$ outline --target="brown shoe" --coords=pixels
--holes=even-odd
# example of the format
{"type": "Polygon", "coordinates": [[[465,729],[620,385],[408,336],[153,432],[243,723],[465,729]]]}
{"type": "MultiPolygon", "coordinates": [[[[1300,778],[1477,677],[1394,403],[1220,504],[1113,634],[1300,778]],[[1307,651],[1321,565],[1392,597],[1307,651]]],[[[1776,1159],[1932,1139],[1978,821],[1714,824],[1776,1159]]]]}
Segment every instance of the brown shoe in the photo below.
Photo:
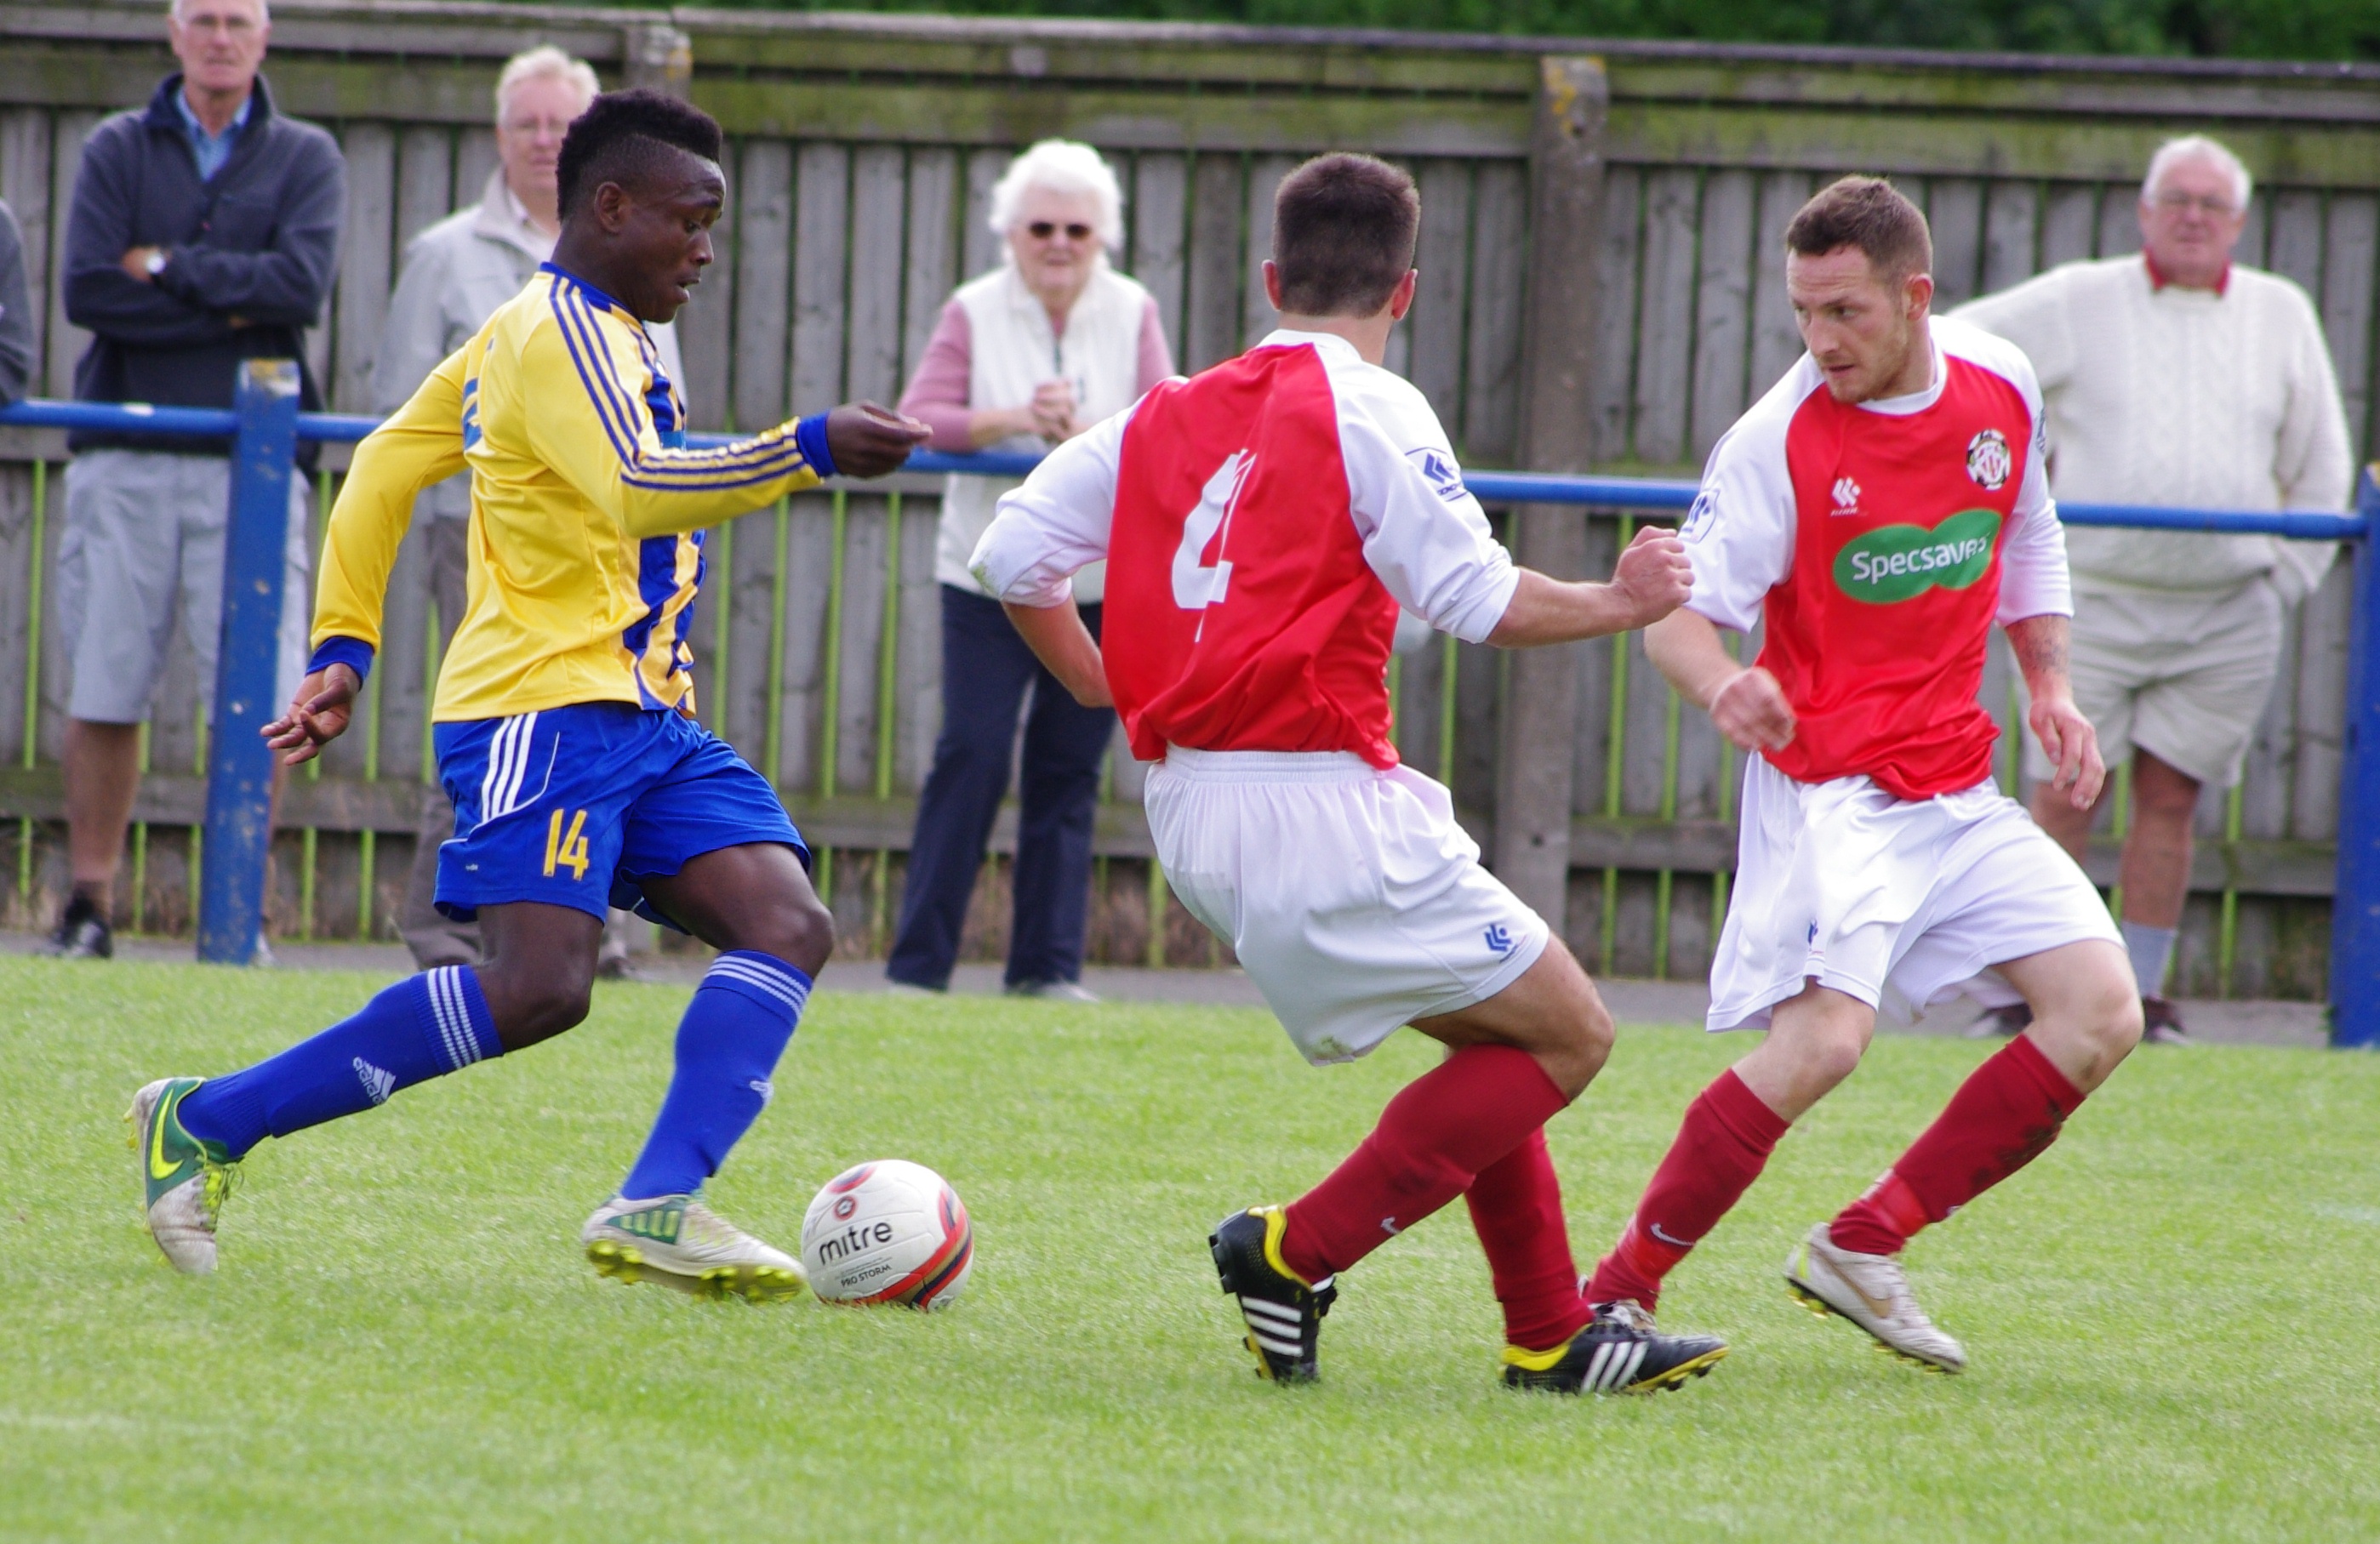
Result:
{"type": "Polygon", "coordinates": [[[2188,1045],[2192,1043],[2180,1019],[2175,1004],[2161,995],[2148,995],[2142,999],[2144,1024],[2143,1043],[2170,1045],[2188,1045]]]}

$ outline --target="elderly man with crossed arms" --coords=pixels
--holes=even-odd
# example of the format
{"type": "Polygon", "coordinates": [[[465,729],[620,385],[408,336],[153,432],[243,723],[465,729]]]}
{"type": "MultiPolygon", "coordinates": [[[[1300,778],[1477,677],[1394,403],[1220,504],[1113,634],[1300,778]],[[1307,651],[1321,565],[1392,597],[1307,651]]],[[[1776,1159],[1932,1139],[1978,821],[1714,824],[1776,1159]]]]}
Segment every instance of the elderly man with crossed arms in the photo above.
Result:
{"type": "MultiPolygon", "coordinates": [[[[1952,313],[2016,343],[2032,359],[2046,397],[2053,493],[2059,501],[2338,513],[2350,501],[2352,468],[2344,409],[2313,303],[2289,280],[2231,261],[2250,207],[2251,176],[2237,157],[2216,141],[2197,135],[2167,142],[2151,160],[2139,203],[2141,253],[2064,265],[1952,313]]],[[[2193,816],[2202,786],[2233,786],[2277,669],[2284,611],[2321,581],[2333,548],[2260,536],[2078,528],[2067,536],[2074,588],[2072,685],[2111,765],[2131,746],[2131,815],[2121,860],[2122,932],[2143,992],[2147,1040],[2175,1044],[2185,1039],[2178,1013],[2163,994],[2190,876],[2193,816]]],[[[2080,860],[2094,814],[2050,794],[2048,763],[2028,737],[2034,817],[2080,860]]],[[[2011,1034],[2027,1020],[2022,1006],[1997,1010],[1978,1029],[2011,1034]]]]}

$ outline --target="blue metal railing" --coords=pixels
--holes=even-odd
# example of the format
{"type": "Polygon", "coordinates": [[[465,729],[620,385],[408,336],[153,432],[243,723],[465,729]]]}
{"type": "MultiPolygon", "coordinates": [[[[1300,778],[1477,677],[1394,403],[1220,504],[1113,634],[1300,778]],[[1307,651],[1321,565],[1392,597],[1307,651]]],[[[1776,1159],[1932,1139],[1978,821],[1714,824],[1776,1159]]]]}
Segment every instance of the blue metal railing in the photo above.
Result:
{"type": "MultiPolygon", "coordinates": [[[[362,416],[295,412],[295,367],[284,360],[244,363],[235,409],[201,409],[32,400],[0,410],[0,425],[232,440],[234,471],[225,578],[224,645],[219,648],[198,953],[201,959],[242,964],[254,958],[261,932],[272,759],[254,730],[277,712],[273,640],[279,613],[291,460],[296,441],[356,442],[368,436],[379,420],[362,416]]],[[[2368,536],[2380,526],[2380,483],[2367,471],[2353,514],[2188,510],[2127,505],[2061,504],[2066,525],[2274,536],[2356,542],[2330,980],[2333,1044],[2380,1048],[2380,684],[2374,659],[2374,618],[2380,615],[2380,566],[2368,536]]],[[[1482,501],[1641,511],[1683,512],[1697,495],[1695,483],[1673,479],[1466,470],[1464,482],[1482,501]]],[[[962,456],[921,451],[909,459],[909,471],[1023,476],[1038,462],[1038,455],[995,452],[962,456]]],[[[697,446],[727,445],[730,435],[689,435],[697,446]]]]}

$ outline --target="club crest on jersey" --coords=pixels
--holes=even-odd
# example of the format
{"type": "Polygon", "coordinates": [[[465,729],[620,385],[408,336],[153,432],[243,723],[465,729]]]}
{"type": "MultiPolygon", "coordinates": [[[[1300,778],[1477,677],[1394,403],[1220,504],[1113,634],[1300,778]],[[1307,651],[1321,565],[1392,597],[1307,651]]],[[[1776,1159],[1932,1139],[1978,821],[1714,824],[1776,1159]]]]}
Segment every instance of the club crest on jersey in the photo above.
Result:
{"type": "Polygon", "coordinates": [[[1887,525],[1861,534],[1840,549],[1832,569],[1837,587],[1852,598],[1874,604],[1891,604],[1916,598],[1936,586],[1958,591],[1975,584],[1989,569],[2001,525],[1999,513],[1987,509],[1973,509],[1953,514],[1931,529],[1913,525],[1887,525]]]}
{"type": "Polygon", "coordinates": [[[1457,467],[1449,456],[1432,448],[1423,447],[1406,452],[1407,459],[1413,463],[1442,501],[1451,503],[1461,501],[1468,493],[1457,467]]]}
{"type": "Polygon", "coordinates": [[[1967,472],[1973,480],[1987,491],[1996,491],[2004,486],[2012,470],[2012,456],[2008,440],[1997,428],[1980,430],[1971,440],[1966,452],[1967,472]]]}
{"type": "Polygon", "coordinates": [[[1681,526],[1681,537],[1687,541],[1698,541],[1716,519],[1718,504],[1716,488],[1706,486],[1698,491],[1681,526]]]}

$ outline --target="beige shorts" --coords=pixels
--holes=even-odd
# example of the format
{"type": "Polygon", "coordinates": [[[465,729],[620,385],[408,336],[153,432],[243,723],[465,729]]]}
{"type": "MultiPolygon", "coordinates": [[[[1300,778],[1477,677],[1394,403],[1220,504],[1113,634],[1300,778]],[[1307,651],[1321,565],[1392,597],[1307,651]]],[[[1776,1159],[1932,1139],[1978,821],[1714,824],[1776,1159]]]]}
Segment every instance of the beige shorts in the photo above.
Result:
{"type": "MultiPolygon", "coordinates": [[[[2269,581],[2260,576],[2233,590],[2207,595],[2179,593],[2077,593],[2072,631],[2072,682],[2077,706],[2096,729],[2101,754],[2111,770],[2127,761],[2136,746],[2203,783],[2227,788],[2238,781],[2246,752],[2275,679],[2282,634],[2282,607],[2269,581]]],[[[2027,775],[2046,781],[2055,770],[2028,728],[2025,732],[2027,775]]]]}

